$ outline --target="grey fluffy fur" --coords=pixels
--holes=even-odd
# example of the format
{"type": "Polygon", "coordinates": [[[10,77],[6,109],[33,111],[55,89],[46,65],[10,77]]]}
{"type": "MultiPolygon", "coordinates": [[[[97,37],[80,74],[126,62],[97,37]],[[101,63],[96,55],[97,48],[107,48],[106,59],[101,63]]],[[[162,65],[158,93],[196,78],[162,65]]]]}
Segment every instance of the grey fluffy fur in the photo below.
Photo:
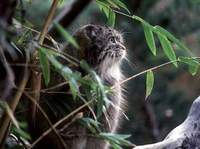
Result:
{"type": "MultiPolygon", "coordinates": [[[[110,86],[115,86],[112,93],[107,97],[111,100],[114,105],[110,105],[106,111],[100,118],[100,123],[102,124],[102,128],[104,128],[104,132],[115,132],[119,124],[119,118],[121,114],[122,104],[124,100],[122,96],[122,89],[119,83],[122,79],[123,75],[122,75],[120,66],[122,61],[126,54],[126,50],[122,36],[120,33],[112,28],[98,25],[86,25],[77,31],[74,35],[81,47],[84,52],[83,55],[84,58],[88,63],[97,73],[100,77],[103,83],[110,86]]],[[[72,140],[71,149],[107,149],[109,145],[103,140],[92,137],[80,137],[72,140]]],[[[82,133],[87,133],[86,130],[81,129],[82,133]]]]}

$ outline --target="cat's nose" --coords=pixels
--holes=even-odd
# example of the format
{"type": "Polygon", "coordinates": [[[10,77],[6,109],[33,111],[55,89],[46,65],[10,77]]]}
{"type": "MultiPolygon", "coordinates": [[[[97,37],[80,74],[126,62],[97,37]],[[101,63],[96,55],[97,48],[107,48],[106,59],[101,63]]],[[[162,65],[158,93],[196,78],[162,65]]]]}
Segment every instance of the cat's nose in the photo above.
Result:
{"type": "Polygon", "coordinates": [[[126,48],[123,44],[119,43],[118,44],[118,48],[124,50],[126,50],[126,48]]]}

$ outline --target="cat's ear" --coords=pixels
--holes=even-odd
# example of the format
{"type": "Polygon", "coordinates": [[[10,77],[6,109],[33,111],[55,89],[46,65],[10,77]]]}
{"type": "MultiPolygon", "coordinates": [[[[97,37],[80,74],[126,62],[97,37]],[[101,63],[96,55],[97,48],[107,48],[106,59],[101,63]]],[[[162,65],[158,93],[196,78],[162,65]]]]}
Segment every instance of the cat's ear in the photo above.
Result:
{"type": "Polygon", "coordinates": [[[92,39],[96,37],[97,35],[97,29],[95,25],[90,24],[85,27],[87,36],[92,39]]]}

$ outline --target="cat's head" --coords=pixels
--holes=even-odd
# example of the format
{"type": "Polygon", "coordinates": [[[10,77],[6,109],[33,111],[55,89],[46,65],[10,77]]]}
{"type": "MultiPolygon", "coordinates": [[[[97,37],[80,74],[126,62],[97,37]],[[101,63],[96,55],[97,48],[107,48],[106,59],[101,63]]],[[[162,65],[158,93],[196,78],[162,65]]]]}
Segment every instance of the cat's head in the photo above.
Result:
{"type": "Polygon", "coordinates": [[[110,27],[89,24],[82,27],[76,34],[78,34],[79,39],[78,40],[81,45],[81,47],[84,47],[84,57],[87,62],[92,66],[97,66],[102,64],[103,63],[110,67],[115,64],[118,64],[125,57],[126,51],[126,47],[125,49],[123,38],[121,34],[116,30],[110,27]]]}

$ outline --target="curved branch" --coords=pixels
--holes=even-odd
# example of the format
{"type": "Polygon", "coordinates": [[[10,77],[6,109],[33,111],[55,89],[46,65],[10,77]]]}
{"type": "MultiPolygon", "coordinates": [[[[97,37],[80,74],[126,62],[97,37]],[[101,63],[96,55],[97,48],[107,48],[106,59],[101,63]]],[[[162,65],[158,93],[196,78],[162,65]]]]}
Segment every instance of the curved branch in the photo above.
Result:
{"type": "Polygon", "coordinates": [[[200,95],[193,103],[191,107],[188,115],[184,122],[171,131],[163,141],[153,144],[145,145],[141,146],[137,146],[133,149],[185,149],[195,149],[199,148],[200,144],[200,137],[199,139],[200,133],[200,120],[199,122],[200,114],[200,95]]]}

